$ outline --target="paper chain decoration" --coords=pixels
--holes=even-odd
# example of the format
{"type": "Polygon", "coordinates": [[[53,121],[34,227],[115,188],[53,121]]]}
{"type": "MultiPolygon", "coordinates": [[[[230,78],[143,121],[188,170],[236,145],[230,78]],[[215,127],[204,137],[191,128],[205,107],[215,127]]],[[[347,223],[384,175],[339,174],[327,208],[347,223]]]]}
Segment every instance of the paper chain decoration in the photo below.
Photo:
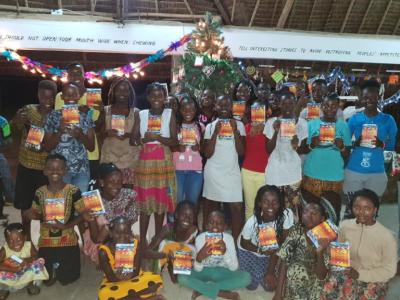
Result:
{"type": "MultiPolygon", "coordinates": [[[[91,83],[102,83],[102,79],[109,78],[115,76],[124,76],[129,77],[132,73],[136,79],[138,75],[143,69],[149,65],[154,63],[162,58],[169,53],[175,51],[180,47],[186,44],[191,39],[191,35],[184,35],[179,41],[173,42],[170,45],[167,49],[161,49],[154,54],[138,62],[134,63],[132,62],[123,66],[110,69],[104,69],[96,71],[91,71],[85,72],[85,78],[91,83]]],[[[66,70],[59,67],[46,64],[33,60],[28,57],[18,55],[14,50],[2,48],[0,51],[0,55],[11,61],[19,61],[24,69],[34,74],[38,74],[44,77],[50,76],[55,81],[59,79],[64,80],[66,79],[66,70]]]]}

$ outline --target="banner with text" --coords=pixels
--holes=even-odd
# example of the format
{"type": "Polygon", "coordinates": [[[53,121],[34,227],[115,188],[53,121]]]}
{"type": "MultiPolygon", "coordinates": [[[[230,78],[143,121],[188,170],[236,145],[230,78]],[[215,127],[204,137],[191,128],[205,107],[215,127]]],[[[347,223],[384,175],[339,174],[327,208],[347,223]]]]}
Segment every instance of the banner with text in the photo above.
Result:
{"type": "MultiPolygon", "coordinates": [[[[101,52],[137,53],[144,54],[153,53],[162,48],[168,47],[172,40],[179,40],[183,35],[192,32],[194,25],[179,23],[175,24],[151,22],[147,23],[130,23],[123,26],[112,23],[99,23],[88,21],[60,21],[17,19],[0,19],[0,45],[4,47],[11,47],[16,49],[88,51],[101,52]]],[[[387,36],[338,34],[267,30],[259,29],[249,29],[237,27],[224,27],[223,32],[226,45],[230,46],[233,56],[239,58],[281,59],[296,60],[353,62],[395,64],[400,64],[400,38],[387,36]]],[[[181,48],[176,54],[183,53],[181,48]]]]}

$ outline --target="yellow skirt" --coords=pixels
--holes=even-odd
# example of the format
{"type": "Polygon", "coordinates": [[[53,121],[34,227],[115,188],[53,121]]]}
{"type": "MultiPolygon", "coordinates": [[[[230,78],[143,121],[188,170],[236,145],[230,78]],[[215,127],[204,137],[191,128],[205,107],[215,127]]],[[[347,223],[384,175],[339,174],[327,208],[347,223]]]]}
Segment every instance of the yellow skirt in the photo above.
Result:
{"type": "Polygon", "coordinates": [[[144,299],[155,295],[163,286],[163,284],[161,276],[150,272],[142,272],[136,277],[126,281],[114,282],[108,282],[106,278],[104,278],[100,287],[98,294],[98,299],[103,300],[116,299],[114,300],[122,299],[128,296],[132,296],[137,295],[144,299]]]}

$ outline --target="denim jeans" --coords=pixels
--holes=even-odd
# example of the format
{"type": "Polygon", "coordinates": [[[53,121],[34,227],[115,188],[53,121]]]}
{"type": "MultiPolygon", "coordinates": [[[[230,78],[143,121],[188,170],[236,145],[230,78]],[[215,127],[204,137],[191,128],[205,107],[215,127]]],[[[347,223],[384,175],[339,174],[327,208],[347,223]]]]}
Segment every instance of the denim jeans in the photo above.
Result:
{"type": "Polygon", "coordinates": [[[0,153],[0,175],[4,190],[5,197],[13,201],[14,200],[15,192],[15,185],[14,180],[11,174],[8,162],[4,155],[4,154],[0,153]]]}
{"type": "Polygon", "coordinates": [[[203,182],[203,175],[202,171],[178,170],[176,171],[177,189],[177,203],[187,200],[196,205],[202,190],[203,182]]]}
{"type": "Polygon", "coordinates": [[[67,183],[77,186],[80,190],[81,192],[85,192],[88,191],[88,188],[90,177],[89,171],[81,173],[67,173],[64,178],[64,181],[67,183]]]}

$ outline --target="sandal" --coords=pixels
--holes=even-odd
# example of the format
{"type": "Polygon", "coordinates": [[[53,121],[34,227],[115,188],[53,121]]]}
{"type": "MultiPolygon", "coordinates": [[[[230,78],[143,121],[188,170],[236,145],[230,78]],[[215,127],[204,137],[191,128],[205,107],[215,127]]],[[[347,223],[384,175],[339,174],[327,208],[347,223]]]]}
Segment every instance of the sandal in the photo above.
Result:
{"type": "Polygon", "coordinates": [[[1,291],[0,292],[0,300],[4,300],[7,299],[10,293],[9,291],[3,290],[1,291]]]}
{"type": "Polygon", "coordinates": [[[40,293],[40,289],[39,286],[35,285],[30,285],[27,287],[27,291],[29,295],[37,295],[40,293]]]}

